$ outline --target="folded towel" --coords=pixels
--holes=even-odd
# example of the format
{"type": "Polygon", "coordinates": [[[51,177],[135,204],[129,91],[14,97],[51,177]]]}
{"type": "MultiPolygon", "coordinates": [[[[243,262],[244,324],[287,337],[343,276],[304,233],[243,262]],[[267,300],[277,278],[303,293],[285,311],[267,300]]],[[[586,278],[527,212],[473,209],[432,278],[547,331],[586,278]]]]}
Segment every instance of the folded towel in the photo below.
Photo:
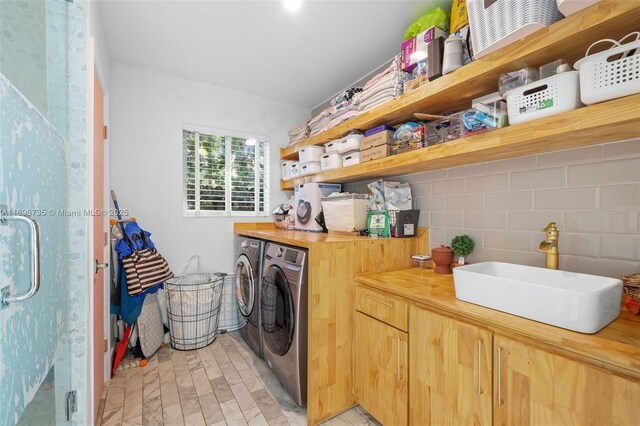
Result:
{"type": "Polygon", "coordinates": [[[356,110],[352,110],[344,113],[330,121],[326,127],[326,129],[329,129],[334,127],[359,115],[361,112],[356,110]]]}
{"type": "Polygon", "coordinates": [[[358,105],[358,109],[362,110],[362,105],[367,104],[373,103],[381,99],[389,97],[390,98],[394,98],[396,94],[396,89],[390,88],[388,89],[382,90],[376,93],[371,96],[361,99],[358,105]]]}
{"type": "Polygon", "coordinates": [[[386,96],[373,101],[369,101],[360,105],[360,108],[361,112],[364,112],[372,109],[376,107],[392,100],[396,98],[392,96],[386,96]]]}

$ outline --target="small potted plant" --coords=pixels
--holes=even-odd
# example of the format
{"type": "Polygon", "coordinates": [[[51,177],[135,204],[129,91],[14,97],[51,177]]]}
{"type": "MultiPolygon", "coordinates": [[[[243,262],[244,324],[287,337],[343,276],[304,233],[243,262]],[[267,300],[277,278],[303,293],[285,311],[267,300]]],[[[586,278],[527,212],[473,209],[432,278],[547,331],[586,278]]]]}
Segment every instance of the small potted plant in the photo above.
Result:
{"type": "Polygon", "coordinates": [[[451,242],[451,247],[454,253],[454,254],[458,256],[458,264],[463,265],[465,264],[465,257],[469,255],[473,251],[475,244],[472,238],[467,235],[460,235],[453,238],[451,242]]]}

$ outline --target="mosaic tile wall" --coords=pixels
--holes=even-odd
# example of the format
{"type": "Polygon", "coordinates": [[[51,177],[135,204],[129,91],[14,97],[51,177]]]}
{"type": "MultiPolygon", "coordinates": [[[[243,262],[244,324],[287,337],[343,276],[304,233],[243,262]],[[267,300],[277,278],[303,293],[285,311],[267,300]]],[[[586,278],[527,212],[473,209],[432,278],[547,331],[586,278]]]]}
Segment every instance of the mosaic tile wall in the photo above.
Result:
{"type": "MultiPolygon", "coordinates": [[[[17,421],[25,406],[33,397],[60,353],[64,352],[65,337],[68,333],[69,279],[68,255],[69,251],[69,226],[66,217],[43,213],[34,215],[41,228],[41,290],[32,300],[11,304],[0,312],[0,396],[0,425],[12,425],[17,421]]],[[[0,75],[0,203],[7,205],[7,209],[65,209],[68,205],[67,171],[69,145],[64,139],[1,73],[0,75]]],[[[30,279],[29,232],[26,226],[11,222],[0,227],[0,281],[3,287],[9,284],[12,294],[26,292],[30,279]]],[[[70,381],[56,383],[56,394],[69,391],[70,381]]]]}
{"type": "MultiPolygon", "coordinates": [[[[10,186],[10,182],[16,178],[13,168],[22,165],[28,178],[36,177],[46,183],[42,175],[55,172],[51,162],[58,154],[64,157],[63,175],[55,179],[56,203],[62,203],[70,210],[86,209],[87,205],[87,38],[88,28],[86,0],[4,1],[0,1],[0,20],[3,30],[0,36],[0,71],[4,70],[13,52],[4,48],[25,34],[17,33],[28,27],[37,35],[30,45],[12,46],[25,50],[19,54],[35,49],[30,55],[32,62],[20,65],[23,70],[36,69],[36,74],[5,78],[0,74],[2,81],[0,96],[2,120],[0,154],[0,203],[15,203],[22,208],[50,205],[54,202],[39,189],[39,194],[29,192],[35,184],[10,186]],[[30,7],[46,13],[46,51],[39,45],[41,24],[28,24],[28,19],[42,19],[42,13],[29,13],[30,7]],[[46,87],[39,84],[42,69],[47,79],[46,87]],[[17,142],[37,149],[20,150],[17,142]],[[64,145],[64,149],[52,150],[56,143],[64,145]],[[44,164],[38,167],[31,156],[35,157],[44,164]],[[20,82],[19,88],[12,86],[14,78],[20,82]]],[[[86,217],[43,218],[48,238],[57,241],[58,247],[46,249],[47,256],[59,256],[52,262],[61,270],[54,283],[45,281],[52,279],[52,272],[43,271],[43,296],[25,303],[42,303],[42,315],[32,315],[37,311],[21,303],[0,312],[0,394],[4,395],[0,409],[0,425],[13,424],[36,391],[55,361],[56,419],[58,424],[64,424],[64,393],[73,388],[78,392],[78,411],[73,417],[72,424],[87,425],[88,383],[87,341],[89,318],[89,277],[87,273],[87,237],[88,221],[86,217]],[[18,354],[17,347],[27,348],[30,359],[10,359],[18,354]],[[56,221],[55,231],[64,236],[64,243],[60,243],[59,235],[53,236],[50,224],[56,221]],[[55,323],[43,321],[55,309],[55,323]],[[29,368],[18,368],[22,363],[29,368]]],[[[18,232],[7,236],[5,227],[0,227],[0,238],[11,238],[11,244],[23,244],[0,254],[0,282],[23,283],[28,270],[25,257],[11,257],[10,253],[24,253],[25,235],[18,232]],[[8,261],[21,262],[16,276],[12,276],[14,269],[8,261]]]]}
{"type": "MultiPolygon", "coordinates": [[[[88,25],[87,0],[74,0],[73,4],[68,2],[67,59],[69,72],[68,89],[68,136],[70,148],[69,159],[69,205],[71,209],[83,209],[88,207],[87,186],[87,143],[88,133],[87,116],[88,112],[87,97],[87,43],[88,25]]],[[[78,393],[78,411],[74,416],[74,424],[83,425],[92,423],[84,421],[87,416],[91,417],[92,413],[86,412],[90,397],[87,395],[88,367],[87,342],[89,319],[89,288],[91,280],[87,273],[87,267],[89,263],[87,256],[88,221],[86,217],[74,217],[69,220],[69,240],[70,244],[69,257],[70,287],[70,314],[71,362],[74,367],[72,377],[72,386],[78,393]]]]}

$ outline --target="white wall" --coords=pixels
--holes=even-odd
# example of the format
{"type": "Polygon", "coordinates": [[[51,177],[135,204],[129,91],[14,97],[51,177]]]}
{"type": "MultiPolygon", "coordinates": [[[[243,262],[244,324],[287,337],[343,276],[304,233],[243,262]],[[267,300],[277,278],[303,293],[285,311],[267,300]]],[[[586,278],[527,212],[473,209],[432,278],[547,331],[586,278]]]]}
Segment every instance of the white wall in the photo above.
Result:
{"type": "Polygon", "coordinates": [[[301,108],[271,101],[243,93],[131,66],[115,63],[111,67],[111,138],[111,188],[116,191],[121,207],[130,209],[130,214],[136,217],[142,227],[153,233],[153,240],[176,274],[180,274],[191,254],[201,254],[205,271],[232,272],[235,260],[233,250],[233,223],[237,221],[272,221],[272,217],[183,218],[183,182],[182,125],[188,123],[267,135],[271,144],[271,207],[287,200],[287,194],[279,191],[279,149],[288,143],[288,130],[309,119],[309,111],[301,108]]]}
{"type": "Polygon", "coordinates": [[[95,39],[94,51],[95,57],[95,65],[104,94],[108,94],[110,90],[110,56],[103,27],[102,19],[100,11],[100,7],[97,1],[88,1],[89,35],[95,39]]]}

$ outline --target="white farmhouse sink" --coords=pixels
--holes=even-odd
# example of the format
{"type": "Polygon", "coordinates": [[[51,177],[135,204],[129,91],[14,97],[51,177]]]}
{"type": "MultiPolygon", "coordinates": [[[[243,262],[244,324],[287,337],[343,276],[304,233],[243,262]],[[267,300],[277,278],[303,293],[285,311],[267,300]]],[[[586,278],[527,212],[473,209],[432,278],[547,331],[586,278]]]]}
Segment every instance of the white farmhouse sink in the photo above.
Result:
{"type": "Polygon", "coordinates": [[[493,309],[567,329],[584,333],[596,333],[619,316],[622,288],[622,283],[619,279],[498,262],[486,262],[453,268],[456,297],[461,300],[493,309]]]}

